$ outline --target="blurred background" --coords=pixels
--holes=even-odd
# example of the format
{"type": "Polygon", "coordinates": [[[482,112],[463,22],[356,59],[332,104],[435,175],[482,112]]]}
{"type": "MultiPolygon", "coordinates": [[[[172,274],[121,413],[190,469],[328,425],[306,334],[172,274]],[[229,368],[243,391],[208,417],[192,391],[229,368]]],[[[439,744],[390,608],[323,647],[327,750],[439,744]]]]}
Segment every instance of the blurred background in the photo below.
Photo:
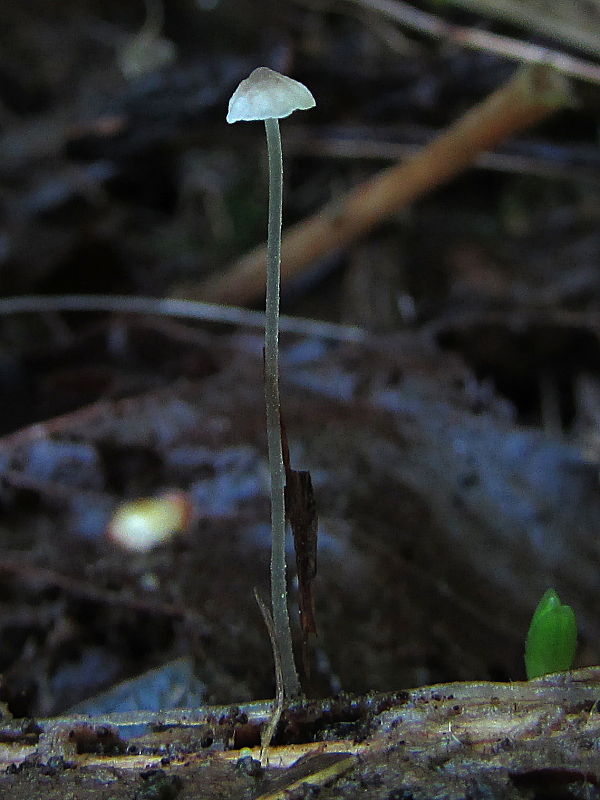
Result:
{"type": "MultiPolygon", "coordinates": [[[[314,693],[394,689],[443,679],[522,679],[522,648],[530,614],[544,590],[553,585],[581,620],[578,664],[598,662],[598,537],[600,433],[600,152],[598,148],[600,6],[595,2],[372,2],[368,0],[126,0],[3,1],[0,29],[0,473],[0,666],[3,698],[16,715],[59,713],[121,680],[174,663],[165,681],[191,682],[176,702],[230,702],[273,695],[269,642],[251,592],[255,584],[266,594],[269,539],[260,332],[254,324],[224,325],[119,311],[59,312],[47,297],[85,294],[204,298],[203,285],[265,239],[267,178],[262,124],[225,124],[227,101],[239,81],[258,65],[268,65],[309,85],[318,106],[282,123],[285,164],[284,226],[299,222],[390,165],[407,158],[511,78],[526,52],[552,54],[569,81],[569,106],[478,159],[472,168],[387,218],[350,246],[319,259],[282,287],[284,313],[344,325],[335,335],[282,335],[283,410],[295,467],[312,471],[321,521],[319,567],[315,588],[319,629],[307,688],[314,693]],[[192,518],[149,552],[128,554],[105,533],[117,504],[174,488],[182,492],[192,518]],[[18,314],[7,298],[21,296],[18,314]]],[[[161,696],[142,694],[141,707],[168,702],[161,696]]],[[[260,310],[262,296],[247,296],[246,307],[260,310]]]]}

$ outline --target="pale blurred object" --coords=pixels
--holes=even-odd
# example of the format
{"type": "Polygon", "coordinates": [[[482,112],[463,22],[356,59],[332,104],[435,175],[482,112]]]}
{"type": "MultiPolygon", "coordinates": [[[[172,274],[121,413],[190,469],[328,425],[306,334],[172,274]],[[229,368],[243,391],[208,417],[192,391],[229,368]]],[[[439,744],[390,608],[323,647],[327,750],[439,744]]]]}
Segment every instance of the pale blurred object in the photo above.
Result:
{"type": "Polygon", "coordinates": [[[177,52],[174,44],[169,40],[161,36],[164,17],[164,12],[162,0],[146,0],[146,20],[138,33],[131,37],[127,41],[118,51],[117,58],[119,68],[127,80],[135,80],[171,64],[176,60],[177,52]]]}
{"type": "Polygon", "coordinates": [[[184,492],[171,491],[154,498],[143,498],[123,503],[116,510],[107,529],[107,535],[111,541],[126,550],[140,553],[147,552],[168,541],[175,535],[187,530],[192,518],[192,507],[188,497],[184,492]]]}

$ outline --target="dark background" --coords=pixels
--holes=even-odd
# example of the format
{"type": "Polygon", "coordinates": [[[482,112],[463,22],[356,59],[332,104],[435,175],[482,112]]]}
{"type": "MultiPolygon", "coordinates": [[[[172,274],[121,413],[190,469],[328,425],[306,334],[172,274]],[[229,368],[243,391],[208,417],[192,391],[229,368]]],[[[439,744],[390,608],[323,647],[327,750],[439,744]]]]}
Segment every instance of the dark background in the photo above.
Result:
{"type": "MultiPolygon", "coordinates": [[[[386,221],[357,244],[314,265],[283,292],[285,313],[358,325],[375,335],[367,347],[283,338],[283,410],[297,467],[312,470],[321,522],[320,570],[316,588],[319,635],[309,691],[392,689],[440,680],[523,677],[522,647],[530,613],[546,587],[554,586],[579,615],[581,639],[578,664],[598,661],[598,464],[600,449],[599,341],[600,165],[597,143],[599,87],[573,81],[573,106],[501,148],[487,168],[476,167],[386,221]]],[[[266,170],[262,125],[226,125],[226,102],[239,80],[262,63],[307,83],[318,106],[282,124],[286,160],[284,225],[294,223],[390,163],[390,148],[419,147],[508,79],[517,65],[499,56],[423,37],[356,3],[165,2],[162,31],[145,31],[143,2],[5,2],[0,25],[0,283],[2,296],[87,293],[200,296],[200,282],[265,238],[266,170]]],[[[57,713],[113,683],[180,656],[190,659],[210,701],[229,702],[272,694],[272,660],[251,587],[267,591],[268,503],[261,389],[260,337],[255,330],[119,314],[12,313],[0,304],[0,412],[2,481],[0,543],[0,660],[4,698],[18,715],[57,713]],[[148,554],[126,556],[105,538],[106,525],[116,504],[175,486],[186,492],[195,511],[191,529],[148,554]]],[[[442,4],[421,5],[451,22],[559,48],[555,39],[442,4]]]]}

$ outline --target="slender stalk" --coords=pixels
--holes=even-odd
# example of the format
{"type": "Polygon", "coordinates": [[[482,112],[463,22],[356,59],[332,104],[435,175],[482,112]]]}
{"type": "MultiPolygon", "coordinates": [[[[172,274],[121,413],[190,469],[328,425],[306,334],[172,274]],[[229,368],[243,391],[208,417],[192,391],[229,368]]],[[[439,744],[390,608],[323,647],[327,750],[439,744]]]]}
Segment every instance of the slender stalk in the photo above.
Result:
{"type": "Polygon", "coordinates": [[[271,591],[272,611],[275,634],[281,657],[284,693],[288,697],[299,694],[300,686],[295,666],[288,612],[285,549],[286,534],[284,489],[285,481],[280,424],[279,377],[278,356],[282,205],[283,166],[281,142],[278,119],[265,119],[269,166],[269,202],[265,338],[265,398],[269,464],[271,480],[271,513],[272,535],[271,564],[271,591]]]}

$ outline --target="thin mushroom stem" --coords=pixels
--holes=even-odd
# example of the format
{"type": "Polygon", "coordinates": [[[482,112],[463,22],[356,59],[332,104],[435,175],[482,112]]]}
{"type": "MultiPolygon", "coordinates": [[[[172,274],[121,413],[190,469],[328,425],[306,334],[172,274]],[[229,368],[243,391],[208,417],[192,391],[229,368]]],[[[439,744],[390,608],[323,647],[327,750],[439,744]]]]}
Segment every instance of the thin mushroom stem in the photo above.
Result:
{"type": "Polygon", "coordinates": [[[271,483],[271,514],[272,536],[271,565],[271,590],[272,612],[275,634],[281,657],[284,693],[287,698],[299,694],[300,686],[295,666],[287,602],[287,589],[285,547],[286,535],[285,512],[285,472],[283,463],[280,418],[278,348],[281,246],[283,171],[281,140],[278,119],[268,117],[265,121],[269,167],[269,202],[266,297],[265,350],[265,394],[268,452],[271,483]]]}

